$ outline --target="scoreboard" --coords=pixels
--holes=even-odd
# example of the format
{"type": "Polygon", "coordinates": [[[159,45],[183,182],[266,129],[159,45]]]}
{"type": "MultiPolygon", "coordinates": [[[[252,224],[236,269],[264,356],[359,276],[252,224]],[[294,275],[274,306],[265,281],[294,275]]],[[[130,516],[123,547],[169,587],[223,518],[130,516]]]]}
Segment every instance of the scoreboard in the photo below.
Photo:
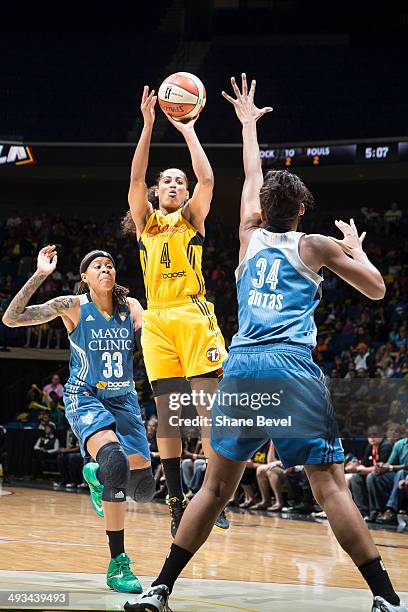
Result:
{"type": "Polygon", "coordinates": [[[408,142],[400,142],[375,142],[352,144],[330,144],[282,146],[261,146],[260,155],[265,167],[317,166],[329,165],[370,164],[378,164],[390,162],[408,161],[408,142]]]}
{"type": "MultiPolygon", "coordinates": [[[[84,168],[112,168],[120,172],[126,168],[127,173],[136,143],[125,142],[121,143],[50,143],[36,142],[28,143],[20,142],[0,141],[0,176],[16,172],[17,168],[36,165],[30,170],[30,175],[41,172],[43,168],[53,168],[57,167],[82,172],[84,168]]],[[[300,167],[378,165],[392,163],[408,163],[408,140],[388,139],[379,138],[365,141],[334,141],[326,143],[273,144],[260,146],[260,155],[265,169],[300,167]]],[[[208,143],[203,146],[211,152],[211,159],[215,167],[235,169],[242,166],[242,143],[208,143]]],[[[191,162],[182,143],[151,143],[155,150],[155,168],[164,167],[169,154],[173,156],[174,163],[179,167],[183,167],[191,162]]]]}

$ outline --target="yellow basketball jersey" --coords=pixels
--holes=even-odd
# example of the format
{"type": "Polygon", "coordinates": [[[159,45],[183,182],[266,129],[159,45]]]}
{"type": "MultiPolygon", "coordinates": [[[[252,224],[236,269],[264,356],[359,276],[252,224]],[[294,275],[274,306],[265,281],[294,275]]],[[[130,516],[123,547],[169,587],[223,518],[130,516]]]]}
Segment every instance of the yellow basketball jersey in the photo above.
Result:
{"type": "Polygon", "coordinates": [[[148,307],[153,308],[170,306],[173,301],[187,300],[192,296],[204,297],[205,293],[205,286],[201,268],[203,236],[182,216],[182,210],[180,209],[165,216],[160,210],[155,210],[149,218],[139,240],[141,262],[143,273],[148,307]]]}

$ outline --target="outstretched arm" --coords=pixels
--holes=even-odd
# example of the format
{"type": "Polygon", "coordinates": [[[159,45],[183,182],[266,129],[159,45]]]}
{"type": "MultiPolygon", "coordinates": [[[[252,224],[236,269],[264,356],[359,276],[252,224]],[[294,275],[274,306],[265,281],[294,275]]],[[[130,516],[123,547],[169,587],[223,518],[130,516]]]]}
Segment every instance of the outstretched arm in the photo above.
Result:
{"type": "Polygon", "coordinates": [[[141,107],[144,121],[144,125],[132,162],[128,200],[133,220],[136,226],[138,238],[143,230],[149,217],[153,213],[153,208],[148,199],[148,189],[146,183],[146,175],[148,164],[151,138],[155,117],[155,105],[158,97],[154,95],[154,89],[149,94],[149,87],[145,86],[143,92],[141,107]]]}
{"type": "Polygon", "coordinates": [[[254,99],[256,80],[251,81],[251,87],[248,94],[246,74],[242,73],[242,94],[239,89],[233,76],[230,81],[237,99],[234,99],[223,91],[221,95],[233,105],[238,118],[242,124],[243,148],[243,158],[245,178],[241,199],[240,240],[240,247],[239,262],[243,259],[252,233],[261,223],[260,191],[263,183],[263,176],[257,134],[257,120],[265,114],[272,111],[271,107],[259,109],[255,106],[254,99]]]}
{"type": "Polygon", "coordinates": [[[193,168],[197,181],[191,198],[183,210],[183,215],[203,236],[205,232],[204,223],[210,209],[214,184],[214,175],[210,163],[194,129],[194,125],[198,118],[198,116],[186,123],[177,122],[168,115],[167,116],[170,122],[183,134],[190,153],[193,168]]]}
{"type": "Polygon", "coordinates": [[[44,323],[54,319],[59,316],[66,317],[72,322],[69,314],[78,301],[77,296],[63,296],[55,298],[43,304],[39,305],[27,306],[30,299],[35,292],[49,275],[54,271],[57,263],[57,256],[54,244],[44,248],[39,252],[37,270],[27,282],[20,290],[10,303],[3,316],[3,323],[9,327],[14,327],[35,325],[44,323]]]}
{"type": "Polygon", "coordinates": [[[300,256],[307,266],[316,271],[325,266],[367,297],[374,300],[383,299],[386,290],[384,282],[380,272],[370,261],[363,249],[362,244],[365,237],[365,232],[359,237],[353,218],[349,224],[342,221],[336,221],[336,225],[342,232],[344,236],[342,240],[317,234],[305,236],[300,241],[300,256]]]}

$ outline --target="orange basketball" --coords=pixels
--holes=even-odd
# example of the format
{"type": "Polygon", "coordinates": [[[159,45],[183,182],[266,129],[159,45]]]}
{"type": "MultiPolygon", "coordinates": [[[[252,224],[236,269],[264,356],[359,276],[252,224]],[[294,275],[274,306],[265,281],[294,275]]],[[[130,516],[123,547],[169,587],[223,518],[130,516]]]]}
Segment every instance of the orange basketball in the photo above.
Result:
{"type": "Polygon", "coordinates": [[[166,78],[161,85],[158,92],[158,98],[160,106],[164,112],[168,114],[174,119],[178,121],[187,121],[193,118],[201,112],[206,102],[206,92],[203,84],[197,76],[187,72],[178,72],[166,78]]]}

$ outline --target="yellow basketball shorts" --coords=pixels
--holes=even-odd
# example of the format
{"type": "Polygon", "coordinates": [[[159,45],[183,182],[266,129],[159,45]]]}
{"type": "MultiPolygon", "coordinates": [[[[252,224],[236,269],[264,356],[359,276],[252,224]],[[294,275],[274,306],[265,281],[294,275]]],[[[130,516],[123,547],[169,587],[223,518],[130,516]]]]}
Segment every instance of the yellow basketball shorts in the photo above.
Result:
{"type": "Polygon", "coordinates": [[[180,377],[188,378],[205,374],[220,369],[227,354],[223,337],[218,326],[212,303],[194,297],[194,301],[173,302],[171,306],[167,304],[165,308],[150,308],[143,313],[143,323],[141,339],[146,370],[150,382],[161,379],[180,377]]]}

